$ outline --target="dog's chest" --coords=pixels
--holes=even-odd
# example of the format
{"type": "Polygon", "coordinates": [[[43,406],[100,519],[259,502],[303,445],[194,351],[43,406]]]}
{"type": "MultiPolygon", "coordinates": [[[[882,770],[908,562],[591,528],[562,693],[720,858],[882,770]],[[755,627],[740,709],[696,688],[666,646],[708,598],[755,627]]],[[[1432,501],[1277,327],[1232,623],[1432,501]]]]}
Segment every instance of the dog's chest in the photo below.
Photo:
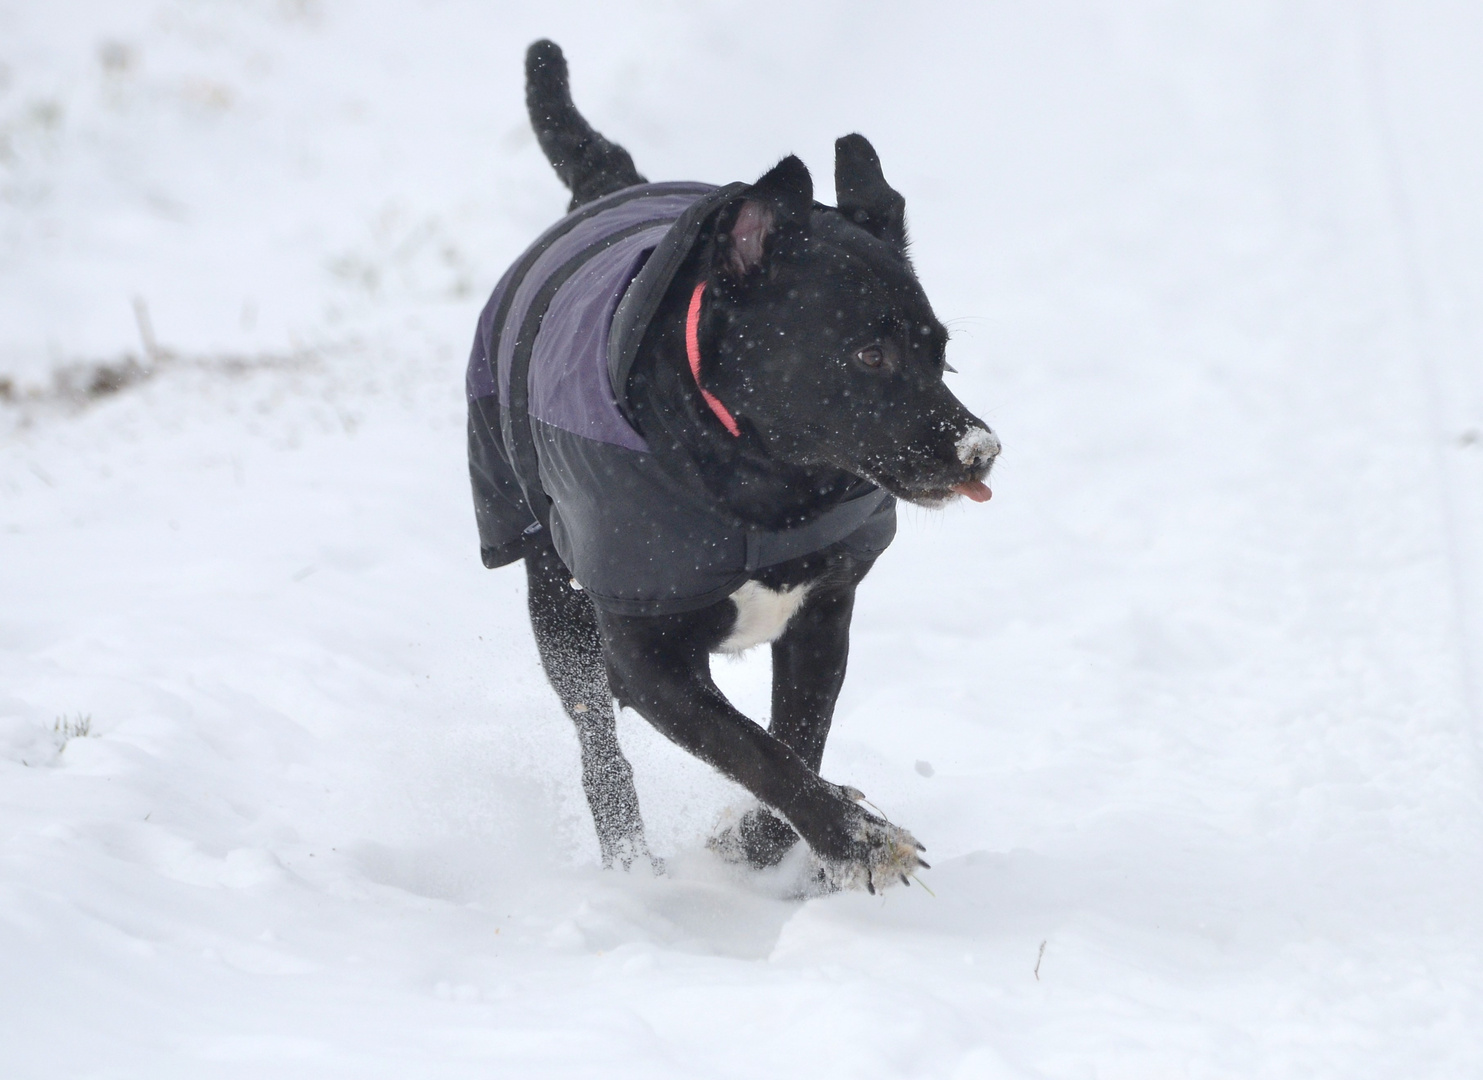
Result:
{"type": "Polygon", "coordinates": [[[782,635],[791,619],[805,599],[810,588],[809,584],[796,585],[782,590],[774,590],[754,580],[748,580],[729,597],[737,611],[737,616],[729,635],[717,647],[718,651],[729,653],[740,653],[756,645],[773,641],[782,635]]]}

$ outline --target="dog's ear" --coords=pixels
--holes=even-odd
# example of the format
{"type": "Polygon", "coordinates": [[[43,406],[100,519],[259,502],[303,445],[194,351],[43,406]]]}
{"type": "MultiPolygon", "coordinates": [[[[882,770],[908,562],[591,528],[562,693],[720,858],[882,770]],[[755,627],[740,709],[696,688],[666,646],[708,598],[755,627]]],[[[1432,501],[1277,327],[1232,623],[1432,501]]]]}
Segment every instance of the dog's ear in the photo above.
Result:
{"type": "Polygon", "coordinates": [[[721,272],[737,280],[745,279],[769,260],[784,242],[799,240],[806,235],[813,202],[812,180],[807,168],[799,158],[790,155],[773,167],[742,195],[728,221],[723,219],[717,247],[717,265],[721,272]]]}
{"type": "Polygon", "coordinates": [[[835,182],[838,209],[850,220],[878,238],[886,241],[904,252],[906,247],[905,199],[885,181],[876,151],[861,134],[851,134],[836,140],[835,182]]]}

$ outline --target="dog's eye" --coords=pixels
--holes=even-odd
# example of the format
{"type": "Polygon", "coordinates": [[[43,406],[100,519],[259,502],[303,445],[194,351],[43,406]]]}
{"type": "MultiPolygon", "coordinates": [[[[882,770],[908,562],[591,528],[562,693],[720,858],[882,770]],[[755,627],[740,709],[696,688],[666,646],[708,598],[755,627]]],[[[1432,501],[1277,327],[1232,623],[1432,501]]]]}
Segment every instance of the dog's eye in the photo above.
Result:
{"type": "Polygon", "coordinates": [[[855,360],[867,368],[876,369],[881,367],[885,360],[885,353],[879,345],[871,345],[856,351],[855,360]]]}

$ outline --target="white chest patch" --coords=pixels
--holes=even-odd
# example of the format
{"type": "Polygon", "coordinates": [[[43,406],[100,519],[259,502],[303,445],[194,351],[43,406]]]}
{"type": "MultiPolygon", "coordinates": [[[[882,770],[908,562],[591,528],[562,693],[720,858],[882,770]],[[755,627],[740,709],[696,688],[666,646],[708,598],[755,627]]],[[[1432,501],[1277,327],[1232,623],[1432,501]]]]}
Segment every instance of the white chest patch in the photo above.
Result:
{"type": "Polygon", "coordinates": [[[789,621],[807,596],[810,587],[805,584],[780,591],[776,591],[756,581],[748,580],[729,597],[737,609],[737,619],[729,635],[718,647],[719,652],[740,653],[757,645],[773,641],[782,635],[789,621]]]}

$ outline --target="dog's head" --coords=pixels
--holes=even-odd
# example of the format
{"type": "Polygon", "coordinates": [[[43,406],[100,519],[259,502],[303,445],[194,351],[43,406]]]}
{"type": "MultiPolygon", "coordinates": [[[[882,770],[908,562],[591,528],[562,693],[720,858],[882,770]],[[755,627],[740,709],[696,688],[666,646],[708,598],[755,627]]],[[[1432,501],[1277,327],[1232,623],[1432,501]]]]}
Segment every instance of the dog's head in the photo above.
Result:
{"type": "Polygon", "coordinates": [[[720,216],[711,255],[704,382],[777,458],[799,466],[831,466],[868,479],[910,503],[937,507],[960,493],[981,502],[989,496],[984,482],[999,451],[998,438],[945,387],[947,331],[936,318],[907,257],[903,198],[885,182],[875,151],[863,137],[851,134],[836,142],[837,209],[814,204],[810,173],[796,157],[786,158],[743,193],[720,216]]]}

